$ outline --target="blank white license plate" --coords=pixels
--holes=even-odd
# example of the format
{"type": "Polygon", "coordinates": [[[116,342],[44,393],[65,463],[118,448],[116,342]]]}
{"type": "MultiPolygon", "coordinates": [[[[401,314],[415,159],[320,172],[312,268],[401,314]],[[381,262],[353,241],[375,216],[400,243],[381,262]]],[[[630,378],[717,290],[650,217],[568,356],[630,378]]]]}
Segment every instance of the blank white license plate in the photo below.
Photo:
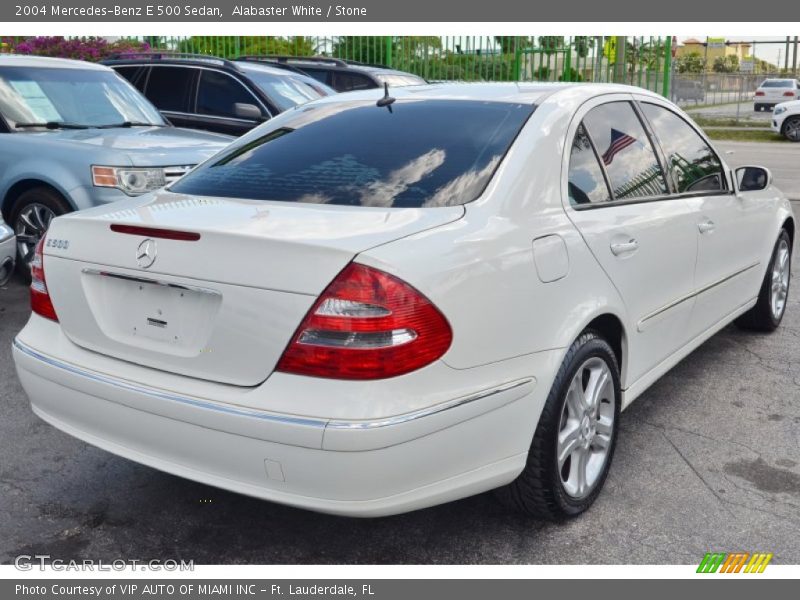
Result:
{"type": "Polygon", "coordinates": [[[155,280],[99,271],[86,271],[84,282],[90,304],[98,324],[106,336],[114,340],[132,346],[184,356],[196,356],[203,350],[210,334],[221,300],[221,295],[216,291],[155,280]]]}

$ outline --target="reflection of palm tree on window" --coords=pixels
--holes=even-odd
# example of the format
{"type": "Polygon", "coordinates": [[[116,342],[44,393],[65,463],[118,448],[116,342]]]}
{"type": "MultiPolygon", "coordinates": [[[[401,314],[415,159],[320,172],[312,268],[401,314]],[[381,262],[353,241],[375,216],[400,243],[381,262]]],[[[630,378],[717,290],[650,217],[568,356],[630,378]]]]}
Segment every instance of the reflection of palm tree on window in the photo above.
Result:
{"type": "MultiPolygon", "coordinates": [[[[670,157],[670,168],[675,177],[678,188],[678,191],[689,191],[693,188],[697,189],[699,181],[711,182],[710,177],[717,177],[721,169],[714,155],[709,151],[699,155],[691,161],[675,151],[670,157]]],[[[719,180],[717,179],[716,189],[719,189],[719,180]]],[[[704,186],[703,189],[711,189],[704,186]]]]}

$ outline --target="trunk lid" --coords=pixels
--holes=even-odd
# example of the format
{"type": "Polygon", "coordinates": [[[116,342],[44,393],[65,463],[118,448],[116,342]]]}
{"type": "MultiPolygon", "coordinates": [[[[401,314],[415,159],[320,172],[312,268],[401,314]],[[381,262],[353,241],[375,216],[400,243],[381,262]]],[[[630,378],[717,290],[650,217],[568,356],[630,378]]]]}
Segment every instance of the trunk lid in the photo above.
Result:
{"type": "Polygon", "coordinates": [[[318,295],[357,254],[372,247],[457,220],[465,213],[462,206],[420,209],[361,208],[184,196],[165,192],[76,213],[52,221],[44,258],[47,284],[63,330],[74,343],[97,352],[182,375],[243,386],[255,386],[269,376],[295,330],[318,295]],[[174,240],[112,231],[112,223],[197,233],[197,241],[174,240]]]}

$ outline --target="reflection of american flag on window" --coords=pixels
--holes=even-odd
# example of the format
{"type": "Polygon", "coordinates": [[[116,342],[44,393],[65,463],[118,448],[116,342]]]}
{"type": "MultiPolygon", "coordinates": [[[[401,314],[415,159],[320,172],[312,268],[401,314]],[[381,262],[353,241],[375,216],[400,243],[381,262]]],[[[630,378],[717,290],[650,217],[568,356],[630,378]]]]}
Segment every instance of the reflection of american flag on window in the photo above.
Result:
{"type": "Polygon", "coordinates": [[[603,161],[606,166],[611,164],[615,155],[623,149],[636,142],[635,138],[612,128],[611,133],[610,143],[608,148],[602,156],[603,161]]]}

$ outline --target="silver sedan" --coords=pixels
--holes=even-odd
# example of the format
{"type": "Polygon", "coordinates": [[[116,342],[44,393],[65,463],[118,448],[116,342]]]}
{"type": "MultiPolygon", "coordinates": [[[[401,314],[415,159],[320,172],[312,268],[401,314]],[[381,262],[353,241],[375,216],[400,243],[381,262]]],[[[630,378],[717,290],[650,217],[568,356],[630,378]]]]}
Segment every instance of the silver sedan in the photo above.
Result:
{"type": "Polygon", "coordinates": [[[14,231],[0,218],[0,286],[5,285],[12,274],[14,269],[14,258],[16,254],[15,239],[14,231]]]}

